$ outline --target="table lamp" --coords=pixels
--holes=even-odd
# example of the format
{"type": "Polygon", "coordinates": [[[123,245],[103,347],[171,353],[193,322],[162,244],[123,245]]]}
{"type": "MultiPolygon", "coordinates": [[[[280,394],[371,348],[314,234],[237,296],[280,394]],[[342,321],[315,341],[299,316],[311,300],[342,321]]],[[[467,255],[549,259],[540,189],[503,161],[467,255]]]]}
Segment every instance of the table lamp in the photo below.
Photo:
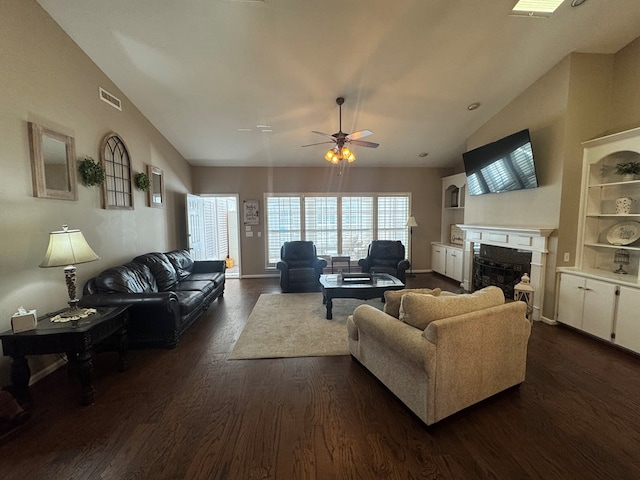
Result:
{"type": "Polygon", "coordinates": [[[43,268],[64,266],[65,278],[68,290],[70,309],[60,314],[61,317],[66,318],[74,317],[84,313],[84,309],[77,308],[79,300],[76,297],[76,269],[75,264],[91,262],[99,259],[99,257],[90,247],[80,230],[69,230],[67,225],[63,225],[61,231],[55,231],[50,233],[49,242],[45,256],[42,262],[39,266],[43,268]]]}

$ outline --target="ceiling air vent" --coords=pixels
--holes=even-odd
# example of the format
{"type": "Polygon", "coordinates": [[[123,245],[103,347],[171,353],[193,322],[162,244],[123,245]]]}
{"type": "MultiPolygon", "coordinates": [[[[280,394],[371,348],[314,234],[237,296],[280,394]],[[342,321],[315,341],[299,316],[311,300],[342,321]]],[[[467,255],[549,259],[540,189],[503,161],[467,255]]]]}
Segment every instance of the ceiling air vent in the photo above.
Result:
{"type": "Polygon", "coordinates": [[[119,99],[105,90],[101,87],[100,86],[99,91],[100,99],[109,104],[115,108],[121,111],[122,110],[121,103],[120,99],[119,99]]]}

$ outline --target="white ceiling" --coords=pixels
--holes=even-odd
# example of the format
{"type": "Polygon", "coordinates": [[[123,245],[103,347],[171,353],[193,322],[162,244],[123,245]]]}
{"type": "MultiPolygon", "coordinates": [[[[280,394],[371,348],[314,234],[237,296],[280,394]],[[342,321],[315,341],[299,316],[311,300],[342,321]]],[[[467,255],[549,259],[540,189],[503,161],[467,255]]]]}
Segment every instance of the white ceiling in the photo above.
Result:
{"type": "Polygon", "coordinates": [[[640,35],[640,0],[589,0],[575,9],[568,0],[548,19],[509,16],[515,0],[281,0],[250,1],[217,0],[37,0],[55,20],[193,166],[322,166],[326,144],[302,149],[301,145],[324,141],[310,131],[338,132],[339,113],[335,97],[344,96],[342,130],[346,132],[368,129],[375,133],[364,140],[381,143],[378,149],[353,147],[360,166],[452,166],[458,164],[468,136],[570,52],[614,53],[640,35]],[[481,107],[473,112],[466,110],[471,102],[481,102],[481,107]],[[262,132],[256,125],[269,125],[273,132],[262,132]]]}

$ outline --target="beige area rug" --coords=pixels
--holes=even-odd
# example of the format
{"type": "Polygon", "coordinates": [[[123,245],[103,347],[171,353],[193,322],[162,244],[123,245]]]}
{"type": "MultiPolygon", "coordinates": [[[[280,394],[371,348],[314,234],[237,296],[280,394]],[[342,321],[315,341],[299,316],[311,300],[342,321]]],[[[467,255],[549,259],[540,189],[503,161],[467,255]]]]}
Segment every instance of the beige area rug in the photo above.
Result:
{"type": "Polygon", "coordinates": [[[356,307],[366,303],[382,310],[384,304],[379,300],[333,299],[333,320],[326,320],[326,308],[322,301],[322,293],[286,294],[262,294],[253,309],[229,359],[248,359],[317,356],[348,355],[346,320],[356,307]]]}

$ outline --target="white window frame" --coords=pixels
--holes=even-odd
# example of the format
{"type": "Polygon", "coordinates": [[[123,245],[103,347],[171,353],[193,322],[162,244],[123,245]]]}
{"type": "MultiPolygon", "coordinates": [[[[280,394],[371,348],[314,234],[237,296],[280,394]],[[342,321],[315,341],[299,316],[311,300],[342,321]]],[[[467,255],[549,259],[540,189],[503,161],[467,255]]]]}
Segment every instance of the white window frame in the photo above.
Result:
{"type": "MultiPolygon", "coordinates": [[[[342,215],[342,198],[372,197],[373,214],[373,238],[365,242],[367,247],[371,240],[379,239],[379,228],[378,215],[379,199],[385,197],[403,197],[407,199],[407,206],[406,211],[399,214],[404,217],[397,220],[395,229],[399,232],[399,239],[408,248],[409,236],[408,229],[405,225],[412,209],[412,199],[411,192],[386,192],[382,193],[265,193],[264,197],[265,215],[264,213],[265,231],[265,269],[274,269],[277,262],[275,244],[272,240],[271,229],[269,222],[270,212],[269,199],[278,198],[299,198],[300,211],[299,238],[294,238],[288,235],[287,240],[276,239],[278,243],[277,254],[279,258],[279,251],[282,241],[301,240],[306,240],[306,230],[305,199],[309,197],[326,197],[337,198],[337,254],[342,255],[343,242],[342,237],[343,232],[342,215]]],[[[328,256],[335,253],[318,251],[318,256],[328,256]]],[[[356,262],[359,258],[351,258],[352,262],[356,262]]],[[[366,249],[364,253],[360,258],[364,258],[366,254],[366,249]]]]}

